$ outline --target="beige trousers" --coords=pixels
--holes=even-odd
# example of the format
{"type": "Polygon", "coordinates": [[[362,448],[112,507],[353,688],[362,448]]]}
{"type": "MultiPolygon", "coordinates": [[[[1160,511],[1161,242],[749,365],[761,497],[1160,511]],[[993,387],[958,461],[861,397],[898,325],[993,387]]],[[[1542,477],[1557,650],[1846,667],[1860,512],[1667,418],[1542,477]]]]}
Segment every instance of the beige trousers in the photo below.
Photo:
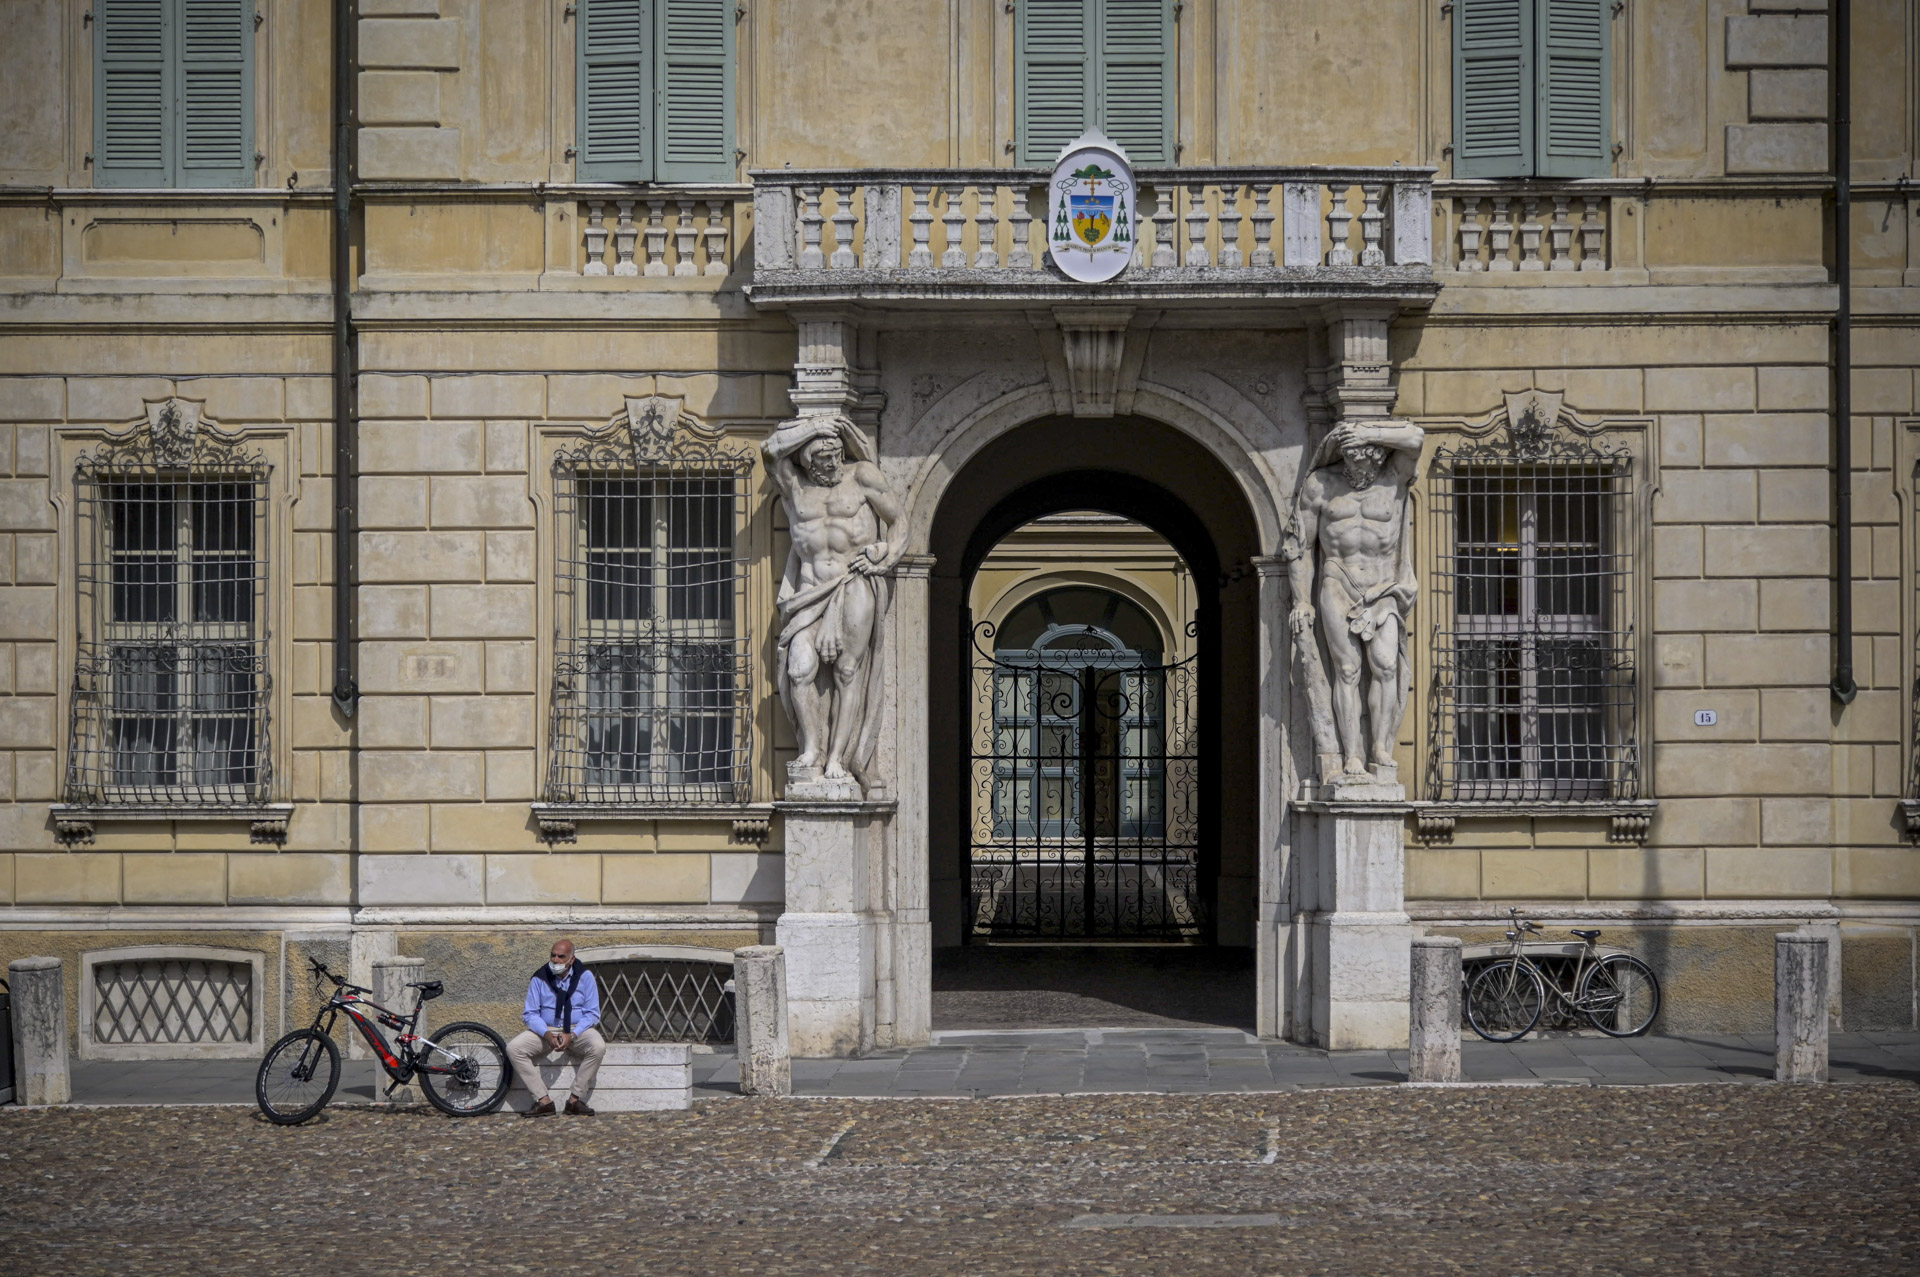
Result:
{"type": "MultiPolygon", "coordinates": [[[[508,1043],[507,1052],[516,1076],[524,1088],[537,1100],[549,1097],[548,1089],[539,1071],[537,1057],[548,1055],[543,1038],[529,1031],[523,1031],[508,1043]]],[[[574,1058],[576,1073],[570,1095],[585,1102],[590,1097],[595,1077],[607,1051],[607,1044],[596,1028],[590,1028],[577,1036],[564,1053],[574,1058]]],[[[554,1059],[561,1053],[553,1053],[554,1059]]]]}

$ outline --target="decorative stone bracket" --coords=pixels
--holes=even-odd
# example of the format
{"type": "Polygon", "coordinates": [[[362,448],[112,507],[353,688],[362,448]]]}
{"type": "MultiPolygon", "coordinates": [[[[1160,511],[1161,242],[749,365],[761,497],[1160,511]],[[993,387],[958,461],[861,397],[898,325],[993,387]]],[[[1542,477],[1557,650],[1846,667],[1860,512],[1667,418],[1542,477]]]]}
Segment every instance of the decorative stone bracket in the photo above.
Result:
{"type": "Polygon", "coordinates": [[[57,804],[51,809],[56,841],[65,846],[90,845],[94,842],[97,823],[150,823],[183,821],[248,822],[250,842],[257,845],[283,846],[287,840],[292,804],[240,807],[216,807],[194,806],[127,808],[57,804]]]}
{"type": "Polygon", "coordinates": [[[1900,805],[1904,818],[1904,834],[1908,841],[1920,846],[1920,798],[1908,798],[1901,800],[1900,805]]]}
{"type": "Polygon", "coordinates": [[[1130,307],[1059,307],[1051,313],[1059,325],[1072,414],[1078,418],[1105,418],[1129,411],[1145,355],[1144,324],[1139,339],[1129,338],[1136,312],[1130,307]]]}
{"type": "Polygon", "coordinates": [[[1658,803],[1652,799],[1625,802],[1584,804],[1445,804],[1423,803],[1415,805],[1416,839],[1424,845],[1452,845],[1459,820],[1524,817],[1539,819],[1605,817],[1609,819],[1608,843],[1622,845],[1641,845],[1646,841],[1658,803]]]}
{"type": "Polygon", "coordinates": [[[770,837],[773,807],[769,804],[729,805],[707,808],[641,804],[600,805],[533,803],[532,810],[540,839],[550,844],[576,843],[581,822],[636,821],[662,822],[725,821],[730,825],[730,844],[763,847],[770,837]]]}

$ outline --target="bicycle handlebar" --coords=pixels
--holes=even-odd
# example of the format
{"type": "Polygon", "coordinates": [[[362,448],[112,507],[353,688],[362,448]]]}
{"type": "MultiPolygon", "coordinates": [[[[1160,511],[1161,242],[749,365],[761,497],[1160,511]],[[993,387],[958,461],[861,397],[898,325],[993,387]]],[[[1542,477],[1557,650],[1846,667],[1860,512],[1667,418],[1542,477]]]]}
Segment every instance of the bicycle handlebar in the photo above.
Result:
{"type": "Polygon", "coordinates": [[[350,983],[342,977],[331,972],[328,967],[317,959],[309,958],[310,966],[316,976],[329,980],[339,990],[369,994],[373,991],[350,983]]]}

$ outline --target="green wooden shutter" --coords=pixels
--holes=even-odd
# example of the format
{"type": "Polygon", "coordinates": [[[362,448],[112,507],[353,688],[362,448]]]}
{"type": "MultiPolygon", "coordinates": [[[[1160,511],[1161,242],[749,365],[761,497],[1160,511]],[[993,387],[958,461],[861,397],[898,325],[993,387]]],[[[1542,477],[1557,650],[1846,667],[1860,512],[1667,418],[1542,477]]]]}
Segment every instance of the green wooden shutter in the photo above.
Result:
{"type": "Polygon", "coordinates": [[[157,187],[169,185],[172,176],[170,90],[172,80],[166,26],[167,0],[96,0],[94,11],[94,184],[105,187],[157,187]]]}
{"type": "Polygon", "coordinates": [[[731,182],[736,174],[734,144],[734,0],[659,0],[657,122],[658,180],[670,182],[731,182]]]}
{"type": "Polygon", "coordinates": [[[1533,175],[1535,158],[1535,103],[1533,61],[1534,0],[1457,0],[1454,15],[1455,39],[1454,79],[1455,101],[1454,175],[1458,177],[1504,177],[1533,175]]]}
{"type": "Polygon", "coordinates": [[[1083,133],[1092,118],[1095,98],[1093,49],[1097,0],[1021,0],[1016,12],[1016,145],[1018,162],[1023,165],[1051,165],[1062,148],[1083,133]]]}
{"type": "Polygon", "coordinates": [[[1553,177],[1609,176],[1612,170],[1610,80],[1611,0],[1542,0],[1537,25],[1537,175],[1553,177]]]}
{"type": "Polygon", "coordinates": [[[584,181],[640,181],[652,178],[653,78],[653,0],[582,0],[578,14],[577,61],[577,176],[584,181]]]}
{"type": "Polygon", "coordinates": [[[177,0],[176,153],[177,184],[186,187],[246,187],[254,185],[252,130],[252,60],[254,0],[177,0]]]}
{"type": "Polygon", "coordinates": [[[1168,0],[1102,0],[1098,34],[1096,118],[1103,132],[1120,144],[1135,165],[1171,165],[1174,161],[1173,112],[1173,17],[1168,0]]]}

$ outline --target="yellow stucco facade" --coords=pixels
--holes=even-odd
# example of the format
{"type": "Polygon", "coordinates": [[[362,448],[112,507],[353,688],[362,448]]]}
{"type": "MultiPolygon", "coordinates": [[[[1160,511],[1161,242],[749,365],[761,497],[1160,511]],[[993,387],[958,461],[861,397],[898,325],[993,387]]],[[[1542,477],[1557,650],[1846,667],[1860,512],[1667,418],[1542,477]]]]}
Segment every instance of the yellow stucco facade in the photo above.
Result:
{"type": "MultiPolygon", "coordinates": [[[[1009,270],[1027,224],[1007,222],[1022,112],[1018,7],[995,0],[755,0],[730,6],[732,178],[691,183],[581,181],[576,6],[556,0],[358,0],[348,281],[355,341],[352,713],[336,700],[333,40],[341,27],[328,0],[262,0],[251,32],[253,181],[219,189],[96,182],[96,21],[86,0],[18,0],[0,48],[0,782],[0,957],[63,953],[128,944],[261,949],[280,1023],[287,946],[434,953],[456,969],[504,935],[605,932],[607,943],[724,946],[774,938],[787,888],[782,788],[796,744],[776,696],[776,592],[790,542],[760,450],[811,367],[838,366],[913,514],[908,547],[935,625],[889,631],[900,648],[895,828],[923,827],[884,908],[952,944],[938,917],[965,890],[937,827],[955,782],[939,751],[960,666],[937,617],[1003,618],[1042,583],[1111,579],[1181,636],[1204,599],[1220,616],[1229,782],[1219,817],[1219,943],[1254,946],[1279,898],[1260,887],[1308,768],[1257,763],[1256,687],[1285,673],[1261,626],[1283,612],[1280,532],[1308,441],[1329,422],[1328,369],[1384,368],[1379,410],[1425,428],[1427,454],[1505,436],[1511,396],[1549,394],[1564,430],[1632,457],[1623,517],[1637,776],[1630,804],[1456,802],[1434,792],[1433,523],[1424,478],[1413,494],[1423,592],[1412,623],[1413,703],[1401,731],[1406,909],[1416,926],[1480,937],[1509,901],[1557,919],[1599,918],[1669,955],[1679,1023],[1746,1030],[1767,1020],[1766,933],[1808,922],[1839,938],[1846,1027],[1915,1027],[1920,1010],[1920,875],[1915,634],[1920,627],[1920,190],[1920,16],[1899,0],[1853,5],[1851,222],[1834,227],[1824,3],[1639,0],[1608,16],[1608,173],[1583,179],[1457,179],[1453,8],[1414,0],[1190,0],[1173,8],[1168,109],[1182,177],[1161,175],[1160,240],[1217,272],[1256,252],[1257,210],[1316,165],[1310,216],[1363,249],[1365,166],[1431,173],[1421,280],[1386,308],[1377,358],[1337,348],[1365,290],[1335,283],[1133,283],[1123,302],[1090,286],[1072,306],[1122,308],[1105,415],[1074,409],[1081,368],[1060,332],[1100,324],[1015,281],[967,292],[956,264],[908,302],[910,265],[864,274],[887,206],[854,197],[894,175],[893,237],[1009,270]],[[273,831],[253,812],[70,811],[81,542],[76,466],[174,400],[268,463],[265,612],[273,831]],[[629,422],[629,401],[652,398],[690,430],[752,455],[739,531],[748,658],[743,799],[548,815],[558,637],[556,456],[629,422]],[[996,447],[1018,424],[1066,419],[1115,433],[1113,468],[1157,480],[1146,419],[1228,459],[1189,487],[1236,509],[1210,577],[1131,525],[1027,524],[962,580],[960,527],[999,498],[965,469],[977,455],[1044,480],[1048,444],[996,447]],[[1851,249],[1851,582],[1835,581],[1835,234],[1851,249]],[[862,262],[820,299],[767,265],[809,237],[862,262]],[[1833,698],[1835,605],[1850,591],[1855,697],[1833,698]],[[762,225],[780,181],[801,192],[794,227],[762,225]],[[808,343],[812,323],[839,325],[830,358],[808,343]]],[[[914,1039],[883,987],[868,1044],[914,1039]]]]}

